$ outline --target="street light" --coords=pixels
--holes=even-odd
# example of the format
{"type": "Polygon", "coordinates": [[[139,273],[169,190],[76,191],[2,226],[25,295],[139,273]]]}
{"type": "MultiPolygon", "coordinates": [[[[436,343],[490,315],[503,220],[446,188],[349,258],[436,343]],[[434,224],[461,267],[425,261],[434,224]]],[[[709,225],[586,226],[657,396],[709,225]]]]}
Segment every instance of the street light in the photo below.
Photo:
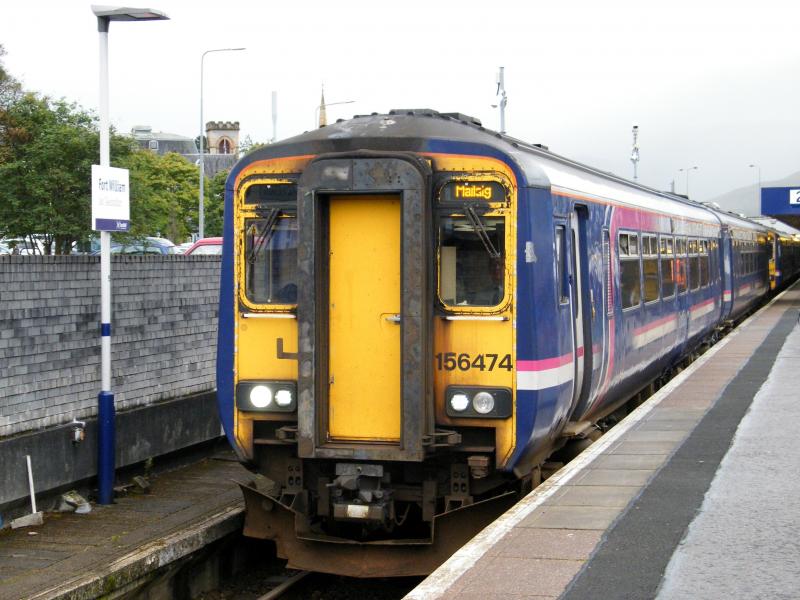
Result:
{"type": "Polygon", "coordinates": [[[318,118],[319,120],[319,111],[324,107],[336,105],[350,104],[357,102],[354,100],[347,100],[349,101],[329,102],[318,105],[315,109],[315,121],[314,128],[318,128],[319,123],[318,118]]]}
{"type": "MultiPolygon", "coordinates": [[[[100,231],[101,256],[100,260],[101,296],[101,391],[98,396],[98,487],[100,504],[110,504],[113,499],[113,488],[115,464],[115,413],[114,396],[111,390],[111,285],[110,231],[100,231]]],[[[166,14],[160,11],[147,8],[139,8],[104,6],[92,6],[92,10],[97,18],[99,38],[99,64],[100,68],[99,91],[99,99],[100,167],[110,167],[110,162],[108,55],[108,32],[111,21],[135,21],[168,20],[166,14]]]]}
{"type": "Polygon", "coordinates": [[[761,178],[761,170],[759,165],[754,164],[750,164],[748,168],[756,168],[758,175],[758,181],[756,191],[756,200],[757,204],[756,209],[760,211],[760,200],[761,178]]]}
{"type": "Polygon", "coordinates": [[[698,166],[692,166],[694,167],[690,167],[679,169],[679,172],[686,172],[686,196],[688,199],[689,195],[689,179],[690,171],[694,170],[698,170],[698,166]]]}
{"type": "Polygon", "coordinates": [[[199,148],[200,156],[199,204],[198,233],[201,240],[204,236],[204,142],[205,126],[203,120],[203,88],[204,59],[207,54],[215,52],[244,51],[247,48],[221,48],[219,49],[213,49],[203,52],[201,59],[200,92],[200,144],[199,148]]]}

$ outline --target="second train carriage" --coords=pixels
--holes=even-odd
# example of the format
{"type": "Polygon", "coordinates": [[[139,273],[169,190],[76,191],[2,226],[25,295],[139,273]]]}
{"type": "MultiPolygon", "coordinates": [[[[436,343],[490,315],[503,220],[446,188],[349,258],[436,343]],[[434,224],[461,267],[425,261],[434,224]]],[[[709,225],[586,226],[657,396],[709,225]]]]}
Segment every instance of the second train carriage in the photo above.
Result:
{"type": "Polygon", "coordinates": [[[241,159],[227,180],[218,352],[218,394],[223,427],[242,461],[262,477],[243,488],[247,506],[245,534],[274,540],[291,566],[356,576],[425,574],[539,480],[541,463],[569,440],[591,434],[594,425],[766,291],[767,263],[760,254],[768,229],[682,199],[637,185],[488,130],[465,115],[414,110],[353,118],[261,149],[241,159]],[[756,255],[743,271],[738,263],[751,254],[756,255]]]}

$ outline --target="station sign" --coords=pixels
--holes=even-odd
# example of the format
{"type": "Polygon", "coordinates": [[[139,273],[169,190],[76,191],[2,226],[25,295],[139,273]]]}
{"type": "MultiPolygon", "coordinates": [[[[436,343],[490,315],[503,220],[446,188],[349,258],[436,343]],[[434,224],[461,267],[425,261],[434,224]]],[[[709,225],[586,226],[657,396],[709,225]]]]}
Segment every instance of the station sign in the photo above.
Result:
{"type": "Polygon", "coordinates": [[[761,214],[774,217],[787,216],[800,217],[800,186],[794,186],[788,187],[765,187],[761,188],[761,214]]]}
{"type": "Polygon", "coordinates": [[[92,165],[91,176],[92,206],[92,228],[96,231],[128,231],[130,227],[130,218],[129,207],[130,203],[129,182],[129,171],[125,169],[92,165]]]}

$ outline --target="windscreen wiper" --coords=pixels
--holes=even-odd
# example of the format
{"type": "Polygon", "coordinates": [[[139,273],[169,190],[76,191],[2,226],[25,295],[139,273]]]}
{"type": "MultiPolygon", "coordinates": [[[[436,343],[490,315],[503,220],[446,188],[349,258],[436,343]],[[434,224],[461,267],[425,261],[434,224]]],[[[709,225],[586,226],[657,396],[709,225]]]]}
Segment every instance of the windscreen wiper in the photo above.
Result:
{"type": "Polygon", "coordinates": [[[255,263],[258,253],[264,248],[268,246],[274,232],[274,228],[280,213],[280,209],[272,208],[268,210],[265,220],[264,228],[255,241],[247,258],[248,262],[251,264],[255,263]]]}
{"type": "Polygon", "coordinates": [[[487,252],[493,260],[498,261],[502,258],[501,253],[495,248],[481,219],[477,214],[473,206],[466,206],[465,213],[474,231],[479,238],[487,252]]]}

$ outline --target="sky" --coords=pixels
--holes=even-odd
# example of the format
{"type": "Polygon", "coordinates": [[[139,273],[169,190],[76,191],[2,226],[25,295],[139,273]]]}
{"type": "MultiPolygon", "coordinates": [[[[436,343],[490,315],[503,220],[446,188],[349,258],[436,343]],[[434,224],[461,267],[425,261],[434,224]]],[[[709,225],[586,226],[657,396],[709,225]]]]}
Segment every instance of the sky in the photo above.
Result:
{"type": "MultiPolygon", "coordinates": [[[[689,168],[689,195],[702,202],[741,186],[780,179],[800,170],[800,3],[796,0],[639,0],[505,1],[439,0],[392,2],[369,1],[253,0],[149,0],[131,5],[160,9],[170,17],[169,22],[111,23],[109,41],[111,121],[119,131],[128,132],[135,124],[192,137],[200,132],[200,68],[203,51],[245,46],[246,51],[210,53],[204,60],[203,120],[240,121],[242,135],[260,143],[272,138],[271,92],[278,91],[278,140],[312,129],[323,83],[329,120],[399,108],[428,108],[477,116],[487,127],[499,129],[496,89],[497,67],[504,66],[507,95],[506,126],[508,134],[601,169],[632,178],[631,126],[639,125],[639,181],[652,187],[685,193],[689,168]]],[[[99,70],[98,34],[90,3],[74,0],[6,1],[0,14],[0,41],[7,53],[3,64],[26,88],[97,111],[99,70]]]]}

